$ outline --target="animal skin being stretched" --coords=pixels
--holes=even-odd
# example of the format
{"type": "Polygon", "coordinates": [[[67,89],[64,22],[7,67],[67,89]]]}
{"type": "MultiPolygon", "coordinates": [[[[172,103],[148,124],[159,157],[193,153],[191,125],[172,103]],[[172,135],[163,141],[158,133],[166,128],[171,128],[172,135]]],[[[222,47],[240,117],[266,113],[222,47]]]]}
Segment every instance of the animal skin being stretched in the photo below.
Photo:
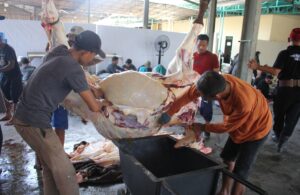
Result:
{"type": "MultiPolygon", "coordinates": [[[[101,88],[105,95],[106,99],[112,102],[112,106],[108,106],[100,113],[91,112],[78,94],[71,92],[63,102],[63,106],[88,121],[92,121],[97,131],[105,137],[109,139],[132,138],[153,135],[158,132],[161,128],[157,121],[161,114],[169,109],[174,100],[186,92],[189,88],[199,77],[192,69],[192,57],[197,37],[203,28],[202,24],[195,23],[177,50],[175,56],[168,66],[168,72],[167,76],[162,76],[155,74],[143,74],[136,72],[129,71],[112,75],[103,80],[86,73],[87,79],[90,85],[101,88]]],[[[59,20],[57,11],[52,0],[47,0],[43,5],[42,23],[43,23],[52,47],[61,44],[67,45],[67,42],[63,25],[59,20]],[[53,26],[47,24],[56,22],[53,26]]],[[[192,102],[184,107],[176,114],[172,118],[170,124],[185,123],[189,123],[193,122],[197,107],[196,102],[192,102]]]]}

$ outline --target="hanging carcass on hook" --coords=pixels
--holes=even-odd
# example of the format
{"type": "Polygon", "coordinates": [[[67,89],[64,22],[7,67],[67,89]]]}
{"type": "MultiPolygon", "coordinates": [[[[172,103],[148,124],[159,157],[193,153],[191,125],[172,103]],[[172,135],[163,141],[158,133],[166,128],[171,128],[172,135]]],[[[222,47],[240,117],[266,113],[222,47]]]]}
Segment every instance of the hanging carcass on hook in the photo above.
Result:
{"type": "Polygon", "coordinates": [[[56,46],[61,44],[65,45],[69,47],[66,36],[63,23],[60,19],[58,11],[55,6],[52,0],[43,0],[42,3],[42,11],[41,16],[42,24],[41,24],[45,31],[47,35],[49,46],[49,48],[52,48],[56,46]]]}
{"type": "MultiPolygon", "coordinates": [[[[175,56],[168,66],[168,75],[163,77],[155,74],[141,74],[137,72],[125,72],[112,75],[101,81],[98,78],[86,73],[87,79],[90,85],[94,85],[101,88],[105,94],[105,98],[109,100],[113,105],[108,107],[101,113],[94,113],[90,111],[85,103],[81,100],[80,96],[72,92],[68,95],[63,104],[66,108],[82,117],[86,120],[92,121],[98,132],[107,138],[112,139],[141,137],[152,135],[158,132],[161,127],[157,121],[163,112],[167,111],[176,98],[186,92],[189,88],[199,77],[197,73],[192,70],[192,59],[193,51],[198,36],[203,28],[203,16],[208,6],[208,0],[201,0],[200,5],[199,14],[191,29],[177,50],[175,56]]],[[[67,45],[67,40],[65,34],[64,29],[52,0],[47,0],[43,6],[42,21],[52,46],[63,44],[67,45]]],[[[172,119],[170,124],[185,123],[191,123],[194,119],[197,108],[196,102],[192,102],[180,110],[172,119]]]]}

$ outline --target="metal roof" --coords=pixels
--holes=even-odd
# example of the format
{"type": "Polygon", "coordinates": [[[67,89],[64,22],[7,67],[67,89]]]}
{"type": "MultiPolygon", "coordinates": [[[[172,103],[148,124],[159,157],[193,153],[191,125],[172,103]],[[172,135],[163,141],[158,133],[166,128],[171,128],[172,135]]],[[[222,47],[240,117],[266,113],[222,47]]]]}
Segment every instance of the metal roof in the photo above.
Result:
{"type": "MultiPolygon", "coordinates": [[[[114,20],[121,22],[128,23],[142,22],[143,16],[144,0],[54,0],[54,1],[62,16],[63,21],[68,22],[87,22],[89,8],[90,6],[90,22],[99,22],[108,23],[114,20]]],[[[150,0],[150,10],[149,17],[151,21],[181,20],[197,15],[199,0],[150,0]]],[[[15,19],[39,19],[39,14],[41,11],[41,0],[0,0],[0,15],[4,15],[8,18],[15,19]]],[[[300,5],[300,0],[271,0],[267,1],[263,1],[263,14],[274,13],[281,13],[300,14],[300,10],[298,6],[300,5]]],[[[246,0],[218,0],[218,13],[223,13],[223,15],[243,15],[243,4],[246,0]]]]}

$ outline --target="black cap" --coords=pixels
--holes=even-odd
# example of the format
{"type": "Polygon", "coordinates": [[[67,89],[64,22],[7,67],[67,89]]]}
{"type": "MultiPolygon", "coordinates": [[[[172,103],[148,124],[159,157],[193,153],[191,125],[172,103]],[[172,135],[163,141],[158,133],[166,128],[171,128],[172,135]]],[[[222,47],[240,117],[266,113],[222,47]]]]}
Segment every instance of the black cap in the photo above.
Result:
{"type": "Polygon", "coordinates": [[[4,20],[5,18],[5,16],[0,15],[0,20],[4,20]]]}
{"type": "Polygon", "coordinates": [[[24,64],[29,64],[30,62],[28,58],[26,57],[22,57],[21,59],[21,63],[24,64]]]}
{"type": "Polygon", "coordinates": [[[104,59],[106,57],[105,53],[101,50],[101,40],[99,36],[95,33],[92,31],[87,30],[85,31],[84,31],[75,37],[75,40],[74,45],[76,48],[88,51],[93,52],[97,54],[102,58],[104,59]]]}
{"type": "Polygon", "coordinates": [[[127,64],[131,64],[132,62],[132,60],[131,59],[127,59],[126,62],[127,64]]]}

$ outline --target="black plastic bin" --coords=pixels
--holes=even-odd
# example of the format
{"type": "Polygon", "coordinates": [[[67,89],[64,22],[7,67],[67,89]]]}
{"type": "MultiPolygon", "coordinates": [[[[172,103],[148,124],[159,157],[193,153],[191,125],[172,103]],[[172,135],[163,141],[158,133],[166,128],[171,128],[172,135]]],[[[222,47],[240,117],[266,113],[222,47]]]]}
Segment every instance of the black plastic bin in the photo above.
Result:
{"type": "Polygon", "coordinates": [[[224,166],[195,150],[185,147],[178,149],[174,149],[175,140],[168,136],[157,136],[153,137],[150,137],[134,139],[124,139],[115,142],[120,150],[121,169],[122,169],[124,181],[133,195],[160,195],[175,194],[198,195],[211,195],[215,194],[218,180],[221,170],[224,166]]]}
{"type": "Polygon", "coordinates": [[[175,143],[175,139],[167,135],[162,136],[148,137],[142,138],[130,139],[114,140],[114,142],[119,148],[120,153],[121,167],[123,174],[123,179],[130,191],[134,195],[214,195],[216,191],[218,179],[221,172],[226,175],[243,184],[253,191],[261,195],[267,195],[267,192],[249,182],[240,178],[234,174],[225,169],[225,165],[221,164],[206,156],[196,150],[190,148],[184,147],[177,149],[174,148],[175,143]]]}

